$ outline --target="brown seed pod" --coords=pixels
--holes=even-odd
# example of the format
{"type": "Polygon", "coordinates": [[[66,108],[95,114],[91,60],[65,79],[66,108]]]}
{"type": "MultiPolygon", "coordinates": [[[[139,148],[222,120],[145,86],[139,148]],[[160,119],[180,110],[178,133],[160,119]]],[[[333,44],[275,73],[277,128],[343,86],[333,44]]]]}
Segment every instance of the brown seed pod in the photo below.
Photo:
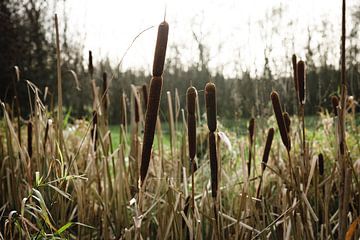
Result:
{"type": "Polygon", "coordinates": [[[249,150],[248,169],[248,175],[250,175],[251,171],[251,166],[252,152],[252,148],[254,139],[255,123],[255,119],[253,118],[251,118],[249,122],[248,130],[249,132],[249,139],[250,143],[249,150]]]}
{"type": "Polygon", "coordinates": [[[143,84],[142,87],[143,100],[144,100],[145,110],[145,112],[147,107],[148,101],[148,92],[147,85],[145,84],[143,84]]]}
{"type": "Polygon", "coordinates": [[[27,130],[28,140],[27,138],[28,144],[28,152],[30,159],[32,156],[32,123],[30,120],[27,125],[27,130]]]}
{"type": "Polygon", "coordinates": [[[91,77],[92,79],[94,71],[93,64],[92,51],[89,51],[89,55],[88,66],[88,70],[91,77]]]}
{"type": "Polygon", "coordinates": [[[138,123],[140,120],[139,107],[138,102],[136,96],[134,96],[134,107],[135,115],[134,113],[135,117],[133,118],[135,118],[135,122],[138,123]]]}
{"type": "Polygon", "coordinates": [[[187,108],[188,114],[187,118],[188,132],[188,138],[189,156],[192,162],[194,160],[196,153],[196,119],[195,110],[197,94],[196,88],[192,87],[189,87],[186,94],[187,98],[187,108]]]}
{"type": "Polygon", "coordinates": [[[212,197],[215,198],[217,197],[218,183],[218,164],[217,159],[216,142],[215,135],[213,132],[209,132],[209,144],[210,160],[211,180],[212,193],[212,197]]]}
{"type": "Polygon", "coordinates": [[[305,97],[306,86],[305,69],[305,64],[304,62],[300,60],[297,65],[297,72],[298,90],[298,95],[300,104],[305,104],[306,98],[305,99],[306,95],[305,97]]]}
{"type": "Polygon", "coordinates": [[[294,81],[295,91],[297,95],[298,92],[298,86],[297,71],[297,58],[295,54],[293,54],[292,57],[293,74],[294,81]]]}
{"type": "Polygon", "coordinates": [[[335,95],[331,97],[331,99],[333,110],[335,116],[338,116],[338,110],[339,102],[339,98],[335,95]]]}
{"type": "Polygon", "coordinates": [[[108,99],[107,95],[108,87],[107,75],[105,71],[103,74],[103,95],[102,99],[104,111],[107,112],[108,106],[108,99]]]}
{"type": "Polygon", "coordinates": [[[262,171],[263,173],[266,167],[266,163],[267,164],[270,152],[273,139],[274,135],[274,128],[270,128],[268,132],[267,138],[264,150],[262,161],[262,171]]]}
{"type": "Polygon", "coordinates": [[[282,109],[278,93],[276,91],[272,91],[271,96],[272,103],[274,112],[278,125],[282,141],[287,150],[290,151],[289,137],[287,131],[287,130],[283,116],[282,111],[282,109]]]}
{"type": "Polygon", "coordinates": [[[288,134],[290,133],[291,121],[289,114],[287,112],[283,112],[283,116],[285,124],[288,134]]]}
{"type": "Polygon", "coordinates": [[[156,45],[154,57],[153,68],[153,75],[154,77],[158,77],[162,75],[163,73],[165,58],[167,46],[168,36],[169,26],[167,22],[163,21],[159,26],[158,28],[158,32],[156,45]]]}
{"type": "Polygon", "coordinates": [[[324,161],[323,154],[321,153],[320,152],[318,156],[318,160],[319,174],[322,176],[324,173],[324,161]]]}
{"type": "Polygon", "coordinates": [[[155,130],[158,112],[161,94],[162,84],[163,80],[162,77],[153,77],[150,84],[150,89],[147,109],[145,118],[145,122],[144,135],[142,152],[141,165],[140,173],[141,177],[141,185],[143,183],[147,174],[148,169],[150,160],[152,146],[153,144],[155,130]]]}
{"type": "Polygon", "coordinates": [[[205,100],[206,106],[207,122],[209,130],[212,132],[216,131],[217,127],[217,122],[216,118],[217,114],[216,99],[216,87],[214,83],[209,82],[209,83],[206,84],[205,89],[205,100]]]}

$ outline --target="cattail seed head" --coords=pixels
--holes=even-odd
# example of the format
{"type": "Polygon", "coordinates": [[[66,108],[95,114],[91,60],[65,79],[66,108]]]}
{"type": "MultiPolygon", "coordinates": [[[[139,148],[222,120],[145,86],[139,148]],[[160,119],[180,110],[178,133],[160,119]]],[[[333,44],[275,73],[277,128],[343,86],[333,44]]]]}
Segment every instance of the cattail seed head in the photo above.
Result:
{"type": "Polygon", "coordinates": [[[270,128],[268,132],[267,138],[264,150],[262,161],[262,173],[265,170],[268,160],[270,152],[273,139],[274,135],[274,128],[270,128]]]}
{"type": "Polygon", "coordinates": [[[217,160],[216,141],[214,132],[209,131],[209,142],[210,160],[211,180],[212,193],[212,197],[215,198],[217,197],[218,183],[218,164],[217,160]]]}
{"type": "Polygon", "coordinates": [[[339,102],[339,98],[335,95],[331,97],[331,99],[333,110],[335,116],[338,116],[338,110],[339,102]]]}
{"type": "Polygon", "coordinates": [[[144,101],[145,109],[147,108],[148,100],[148,91],[147,86],[148,85],[144,84],[142,86],[142,92],[144,101]]]}
{"type": "Polygon", "coordinates": [[[33,122],[29,121],[27,127],[27,131],[28,137],[27,142],[28,140],[28,152],[30,159],[32,156],[32,123],[33,122]]]}
{"type": "Polygon", "coordinates": [[[108,99],[107,95],[108,87],[107,75],[105,71],[103,74],[103,103],[104,111],[106,112],[108,108],[108,99]]]}
{"type": "Polygon", "coordinates": [[[250,142],[252,145],[254,138],[255,122],[255,121],[254,117],[253,119],[252,117],[249,122],[249,128],[248,126],[249,136],[250,142]]]}
{"type": "Polygon", "coordinates": [[[217,114],[216,99],[216,87],[214,83],[209,82],[209,83],[206,84],[205,89],[205,96],[206,110],[208,129],[209,127],[210,132],[212,132],[216,131],[217,127],[217,122],[216,118],[217,114]]]}
{"type": "Polygon", "coordinates": [[[154,57],[153,68],[153,75],[154,77],[158,77],[162,75],[163,73],[165,58],[167,46],[168,36],[169,26],[167,22],[163,21],[159,26],[158,28],[158,32],[156,45],[154,57]]]}
{"type": "Polygon", "coordinates": [[[322,176],[324,173],[324,160],[323,155],[321,152],[318,156],[318,160],[319,174],[322,176]]]}
{"type": "Polygon", "coordinates": [[[291,121],[290,117],[288,113],[289,112],[283,112],[283,116],[285,124],[288,134],[290,133],[291,121]]]}
{"type": "Polygon", "coordinates": [[[139,107],[138,102],[136,96],[134,96],[134,108],[135,114],[134,112],[135,117],[133,118],[135,118],[135,122],[138,123],[140,120],[139,107]]]}
{"type": "Polygon", "coordinates": [[[142,152],[140,173],[141,181],[142,185],[147,174],[148,169],[150,160],[152,146],[153,144],[155,130],[158,112],[160,100],[162,85],[163,80],[162,77],[153,77],[150,84],[150,90],[149,94],[148,103],[145,119],[144,135],[142,152]]]}
{"type": "Polygon", "coordinates": [[[300,60],[297,65],[297,72],[298,90],[298,95],[300,104],[305,104],[306,98],[305,93],[306,89],[305,64],[304,62],[300,60]]]}
{"type": "Polygon", "coordinates": [[[192,87],[189,87],[186,94],[187,98],[187,108],[188,114],[187,118],[188,132],[188,138],[189,156],[192,162],[194,160],[196,153],[196,119],[195,110],[197,94],[196,88],[192,87]]]}
{"type": "Polygon", "coordinates": [[[93,64],[92,51],[89,51],[89,55],[88,66],[88,70],[91,77],[92,79],[94,71],[93,64]]]}
{"type": "Polygon", "coordinates": [[[289,137],[287,131],[287,130],[283,116],[282,111],[282,109],[278,93],[276,91],[272,91],[271,96],[272,103],[274,112],[278,125],[282,141],[282,142],[289,152],[291,147],[290,148],[289,137]]]}
{"type": "Polygon", "coordinates": [[[295,54],[293,54],[292,57],[293,74],[294,81],[295,91],[297,95],[298,92],[298,86],[297,71],[297,58],[295,54]]]}

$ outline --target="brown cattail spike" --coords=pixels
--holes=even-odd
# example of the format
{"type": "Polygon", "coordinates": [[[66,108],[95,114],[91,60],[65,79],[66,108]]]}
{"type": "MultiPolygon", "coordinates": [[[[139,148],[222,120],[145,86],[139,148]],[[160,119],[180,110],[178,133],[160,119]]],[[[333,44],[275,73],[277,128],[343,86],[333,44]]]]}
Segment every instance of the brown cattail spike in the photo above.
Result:
{"type": "Polygon", "coordinates": [[[285,124],[288,134],[290,133],[291,121],[289,114],[286,112],[284,112],[283,115],[284,120],[285,124]]]}
{"type": "Polygon", "coordinates": [[[278,125],[282,141],[287,150],[290,151],[289,137],[287,131],[287,130],[283,116],[282,111],[282,109],[278,93],[276,91],[272,91],[271,96],[272,103],[274,112],[278,125]]]}
{"type": "Polygon", "coordinates": [[[208,129],[209,127],[210,132],[212,132],[216,131],[217,127],[217,122],[216,118],[217,114],[216,99],[216,87],[214,83],[209,82],[209,83],[206,84],[205,89],[205,96],[206,110],[208,129]]]}
{"type": "Polygon", "coordinates": [[[214,198],[218,197],[217,196],[218,184],[218,164],[217,160],[216,141],[214,132],[209,132],[209,140],[210,160],[211,178],[212,196],[214,198]]]}
{"type": "Polygon", "coordinates": [[[252,152],[252,148],[254,139],[255,123],[255,119],[253,118],[251,118],[249,122],[248,130],[249,132],[249,139],[250,143],[249,148],[249,152],[248,169],[248,175],[250,175],[251,171],[251,166],[252,152]]]}
{"type": "Polygon", "coordinates": [[[147,109],[145,119],[144,137],[143,142],[142,154],[140,174],[141,178],[141,185],[144,181],[148,170],[153,142],[158,112],[160,100],[162,85],[162,81],[163,83],[162,77],[153,77],[150,84],[150,89],[147,109]]]}
{"type": "MultiPolygon", "coordinates": [[[[137,96],[134,96],[134,107],[135,115],[134,113],[135,117],[133,118],[135,118],[135,122],[138,123],[140,120],[139,107],[137,99],[137,96]]],[[[137,92],[136,94],[138,95],[137,92]]]]}
{"type": "Polygon", "coordinates": [[[338,109],[339,103],[339,99],[338,97],[334,95],[334,96],[331,97],[331,99],[333,110],[335,116],[338,116],[338,109]]]}
{"type": "Polygon", "coordinates": [[[148,92],[147,85],[145,84],[143,84],[142,87],[143,100],[144,100],[145,109],[147,108],[148,100],[148,92]]]}
{"type": "Polygon", "coordinates": [[[301,104],[305,104],[306,98],[305,99],[306,83],[305,68],[305,64],[304,62],[300,60],[297,65],[297,69],[298,87],[298,91],[299,103],[301,104]]]}
{"type": "Polygon", "coordinates": [[[195,110],[197,94],[196,88],[190,86],[187,90],[187,95],[186,93],[187,99],[187,108],[188,114],[187,118],[188,132],[189,152],[189,156],[192,162],[194,160],[196,153],[196,119],[195,110]]]}
{"type": "Polygon", "coordinates": [[[319,174],[320,175],[322,176],[324,173],[324,160],[323,155],[321,152],[318,156],[318,160],[319,174]]]}
{"type": "Polygon", "coordinates": [[[158,77],[162,75],[164,67],[165,58],[167,46],[168,36],[169,27],[168,23],[164,21],[159,25],[156,45],[154,57],[153,68],[153,75],[154,77],[158,77]]]}
{"type": "Polygon", "coordinates": [[[262,171],[263,173],[266,167],[266,163],[267,164],[270,152],[273,139],[274,135],[274,128],[270,128],[268,132],[267,138],[264,150],[262,161],[262,171]]]}
{"type": "Polygon", "coordinates": [[[298,86],[297,71],[297,58],[295,54],[293,54],[292,57],[293,74],[294,81],[295,91],[297,95],[298,92],[298,86]]]}
{"type": "Polygon", "coordinates": [[[32,123],[33,122],[29,121],[27,126],[28,140],[27,138],[28,144],[28,152],[30,159],[32,156],[32,123]]]}
{"type": "Polygon", "coordinates": [[[92,51],[89,51],[89,55],[88,68],[89,73],[92,79],[94,71],[93,64],[92,51]]]}

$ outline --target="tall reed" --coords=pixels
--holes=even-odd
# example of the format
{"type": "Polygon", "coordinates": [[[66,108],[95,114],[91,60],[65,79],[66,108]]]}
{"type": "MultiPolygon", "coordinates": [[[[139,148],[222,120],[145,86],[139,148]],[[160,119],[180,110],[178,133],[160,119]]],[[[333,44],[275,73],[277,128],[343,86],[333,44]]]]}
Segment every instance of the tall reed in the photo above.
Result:
{"type": "Polygon", "coordinates": [[[147,108],[145,119],[145,123],[143,143],[142,154],[141,158],[140,181],[140,187],[144,184],[145,179],[148,170],[153,142],[160,100],[163,79],[162,78],[162,73],[163,73],[167,44],[169,27],[168,23],[164,21],[159,25],[156,45],[154,57],[153,70],[153,77],[150,84],[150,89],[147,108]]]}

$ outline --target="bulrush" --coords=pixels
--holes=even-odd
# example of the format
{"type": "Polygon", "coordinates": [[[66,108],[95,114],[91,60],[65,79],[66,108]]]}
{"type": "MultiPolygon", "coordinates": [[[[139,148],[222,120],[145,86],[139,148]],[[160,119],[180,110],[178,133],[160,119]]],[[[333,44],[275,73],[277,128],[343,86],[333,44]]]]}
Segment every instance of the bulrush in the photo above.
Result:
{"type": "Polygon", "coordinates": [[[187,115],[188,135],[188,139],[189,157],[191,162],[191,166],[194,166],[194,160],[196,153],[196,121],[195,108],[196,104],[197,92],[196,88],[191,86],[187,90],[187,95],[186,93],[187,99],[187,109],[188,115],[187,115]]]}
{"type": "Polygon", "coordinates": [[[140,177],[142,187],[148,170],[153,142],[160,100],[162,85],[163,80],[161,76],[163,72],[165,58],[167,45],[168,33],[169,28],[168,24],[164,21],[159,25],[154,59],[153,68],[153,76],[150,85],[150,90],[149,94],[146,114],[145,119],[145,123],[143,144],[141,160],[140,177]]]}
{"type": "Polygon", "coordinates": [[[298,87],[297,72],[297,58],[295,54],[294,55],[293,53],[292,58],[293,74],[295,90],[296,94],[298,94],[298,87]]]}
{"type": "Polygon", "coordinates": [[[303,103],[304,105],[306,100],[305,96],[306,86],[305,69],[305,63],[301,60],[300,60],[297,65],[297,77],[298,89],[298,93],[299,103],[303,105],[303,103]]]}
{"type": "Polygon", "coordinates": [[[91,79],[92,79],[94,71],[93,64],[92,51],[89,51],[88,67],[88,71],[90,75],[91,79]]]}
{"type": "Polygon", "coordinates": [[[28,140],[27,138],[28,144],[28,152],[30,159],[32,156],[32,122],[30,121],[29,120],[27,126],[27,130],[28,140]]]}
{"type": "Polygon", "coordinates": [[[322,176],[324,173],[324,161],[323,154],[321,153],[319,153],[318,158],[319,176],[320,175],[322,176]]]}
{"type": "Polygon", "coordinates": [[[148,91],[147,86],[148,85],[144,84],[142,86],[142,91],[144,103],[145,110],[145,112],[147,107],[148,101],[148,91]]]}
{"type": "Polygon", "coordinates": [[[339,102],[339,98],[335,95],[331,97],[331,99],[333,110],[335,116],[338,116],[338,110],[339,102]]]}
{"type": "Polygon", "coordinates": [[[282,141],[287,150],[290,151],[290,143],[288,134],[284,119],[281,105],[278,93],[276,91],[272,91],[271,96],[272,103],[274,112],[278,125],[282,141]]]}
{"type": "Polygon", "coordinates": [[[216,100],[216,87],[214,83],[208,82],[205,87],[205,99],[206,107],[207,123],[209,131],[209,144],[210,160],[211,176],[212,196],[215,200],[217,196],[218,184],[218,166],[216,148],[216,141],[214,132],[216,131],[217,127],[217,122],[216,117],[217,113],[216,100]]]}
{"type": "Polygon", "coordinates": [[[248,176],[250,176],[251,170],[251,166],[252,152],[254,139],[255,123],[255,119],[253,118],[251,118],[249,122],[248,130],[249,132],[249,151],[248,168],[248,176]]]}
{"type": "Polygon", "coordinates": [[[270,128],[268,132],[268,133],[264,150],[263,154],[262,163],[262,171],[263,173],[265,169],[268,161],[270,152],[273,139],[274,135],[274,128],[270,128]]]}

